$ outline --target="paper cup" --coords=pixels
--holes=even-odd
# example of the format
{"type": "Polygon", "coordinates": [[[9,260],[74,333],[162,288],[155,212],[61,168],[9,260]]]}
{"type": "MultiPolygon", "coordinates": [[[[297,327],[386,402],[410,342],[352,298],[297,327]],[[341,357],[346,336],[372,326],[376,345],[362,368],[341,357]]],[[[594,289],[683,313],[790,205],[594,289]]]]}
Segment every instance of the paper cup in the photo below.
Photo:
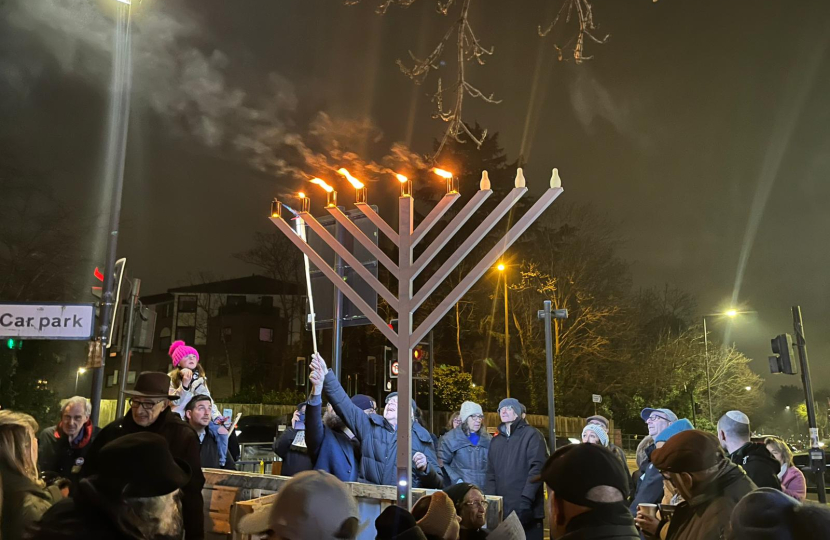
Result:
{"type": "Polygon", "coordinates": [[[656,517],[657,510],[658,508],[656,504],[646,503],[641,503],[638,505],[638,509],[642,514],[653,517],[656,517]]]}

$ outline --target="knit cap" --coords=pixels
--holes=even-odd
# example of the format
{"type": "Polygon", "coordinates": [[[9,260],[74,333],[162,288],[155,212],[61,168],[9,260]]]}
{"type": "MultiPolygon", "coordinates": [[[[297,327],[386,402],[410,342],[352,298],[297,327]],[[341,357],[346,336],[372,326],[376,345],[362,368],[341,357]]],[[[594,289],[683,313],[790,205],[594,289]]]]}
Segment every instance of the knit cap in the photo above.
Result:
{"type": "Polygon", "coordinates": [[[172,360],[172,364],[174,367],[178,367],[179,363],[186,357],[194,354],[198,362],[199,358],[199,352],[194,348],[186,345],[184,341],[178,340],[173,342],[170,346],[168,353],[172,360]]]}
{"type": "Polygon", "coordinates": [[[433,535],[443,538],[457,516],[454,504],[448,495],[442,491],[436,491],[431,495],[423,497],[417,502],[412,512],[414,517],[418,519],[417,523],[421,530],[427,535],[433,535]]]}
{"type": "Polygon", "coordinates": [[[376,536],[376,540],[424,540],[425,536],[417,524],[415,519],[410,512],[395,505],[391,505],[384,510],[375,521],[376,536]]]}
{"type": "Polygon", "coordinates": [[[654,438],[654,442],[667,442],[672,436],[687,430],[692,430],[695,428],[688,419],[683,418],[673,423],[654,438]]]}
{"type": "Polygon", "coordinates": [[[735,538],[750,538],[754,540],[793,540],[797,537],[794,532],[795,515],[801,503],[776,489],[768,488],[761,488],[744,496],[734,509],[731,516],[731,526],[735,538]]]}
{"type": "Polygon", "coordinates": [[[483,415],[483,411],[482,407],[478,404],[470,401],[466,401],[461,405],[460,412],[460,418],[463,425],[466,422],[467,418],[473,415],[483,415]]]}
{"type": "Polygon", "coordinates": [[[590,432],[595,434],[599,440],[602,446],[607,447],[609,443],[609,439],[607,433],[599,426],[593,424],[589,424],[584,427],[582,434],[584,440],[585,434],[590,432]]]}
{"type": "Polygon", "coordinates": [[[514,411],[517,416],[521,417],[522,412],[523,408],[521,404],[517,399],[513,398],[505,398],[499,403],[498,408],[499,413],[504,407],[511,407],[514,411]]]}

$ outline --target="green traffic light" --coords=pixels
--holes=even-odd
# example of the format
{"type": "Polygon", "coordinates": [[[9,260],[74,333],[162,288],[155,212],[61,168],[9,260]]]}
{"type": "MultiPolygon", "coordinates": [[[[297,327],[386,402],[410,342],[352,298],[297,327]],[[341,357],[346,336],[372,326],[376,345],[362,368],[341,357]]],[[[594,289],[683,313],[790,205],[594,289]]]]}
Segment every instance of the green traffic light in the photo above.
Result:
{"type": "Polygon", "coordinates": [[[13,338],[9,338],[6,343],[8,349],[13,349],[15,344],[15,342],[13,338]]]}
{"type": "Polygon", "coordinates": [[[7,338],[6,345],[9,350],[20,349],[22,348],[22,341],[18,339],[11,338],[7,338]]]}

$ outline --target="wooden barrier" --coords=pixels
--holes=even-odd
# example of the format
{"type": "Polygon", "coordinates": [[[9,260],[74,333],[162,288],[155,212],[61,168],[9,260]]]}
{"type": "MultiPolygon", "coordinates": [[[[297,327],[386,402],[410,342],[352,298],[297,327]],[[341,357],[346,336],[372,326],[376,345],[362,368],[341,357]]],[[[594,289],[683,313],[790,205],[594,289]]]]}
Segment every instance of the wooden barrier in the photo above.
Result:
{"type": "MultiPolygon", "coordinates": [[[[206,540],[247,540],[245,536],[233,532],[235,526],[241,518],[261,506],[273,504],[274,495],[290,478],[286,477],[227,471],[212,469],[203,469],[206,481],[203,491],[206,523],[206,540]]],[[[346,483],[353,496],[357,499],[361,516],[361,523],[366,525],[358,537],[359,540],[373,540],[376,535],[374,521],[386,507],[394,503],[396,496],[396,487],[356,483],[346,483]]],[[[493,530],[502,520],[502,497],[486,496],[489,503],[486,519],[488,529],[493,530]]],[[[414,489],[412,493],[413,503],[423,496],[433,493],[435,490],[414,489]]]]}

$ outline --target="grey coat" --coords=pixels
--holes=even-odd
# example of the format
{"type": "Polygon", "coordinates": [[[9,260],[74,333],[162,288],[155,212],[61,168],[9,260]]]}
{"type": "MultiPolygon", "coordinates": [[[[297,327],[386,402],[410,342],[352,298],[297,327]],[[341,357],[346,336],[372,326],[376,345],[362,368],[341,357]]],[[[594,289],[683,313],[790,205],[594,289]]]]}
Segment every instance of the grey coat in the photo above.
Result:
{"type": "Polygon", "coordinates": [[[479,430],[480,439],[478,445],[474,445],[463,431],[462,425],[443,435],[440,441],[439,455],[444,465],[444,469],[451,484],[455,484],[460,482],[473,484],[483,489],[486,477],[488,454],[492,437],[487,432],[484,428],[479,430]]]}
{"type": "MultiPolygon", "coordinates": [[[[377,414],[368,415],[362,410],[353,404],[333,373],[329,370],[324,380],[324,390],[336,413],[361,443],[361,480],[367,483],[382,485],[396,485],[397,481],[396,461],[397,443],[397,432],[385,418],[377,414]]],[[[426,456],[428,463],[426,472],[418,471],[413,467],[412,487],[441,489],[443,485],[432,438],[428,431],[419,424],[412,423],[412,453],[421,452],[426,456]]]]}

